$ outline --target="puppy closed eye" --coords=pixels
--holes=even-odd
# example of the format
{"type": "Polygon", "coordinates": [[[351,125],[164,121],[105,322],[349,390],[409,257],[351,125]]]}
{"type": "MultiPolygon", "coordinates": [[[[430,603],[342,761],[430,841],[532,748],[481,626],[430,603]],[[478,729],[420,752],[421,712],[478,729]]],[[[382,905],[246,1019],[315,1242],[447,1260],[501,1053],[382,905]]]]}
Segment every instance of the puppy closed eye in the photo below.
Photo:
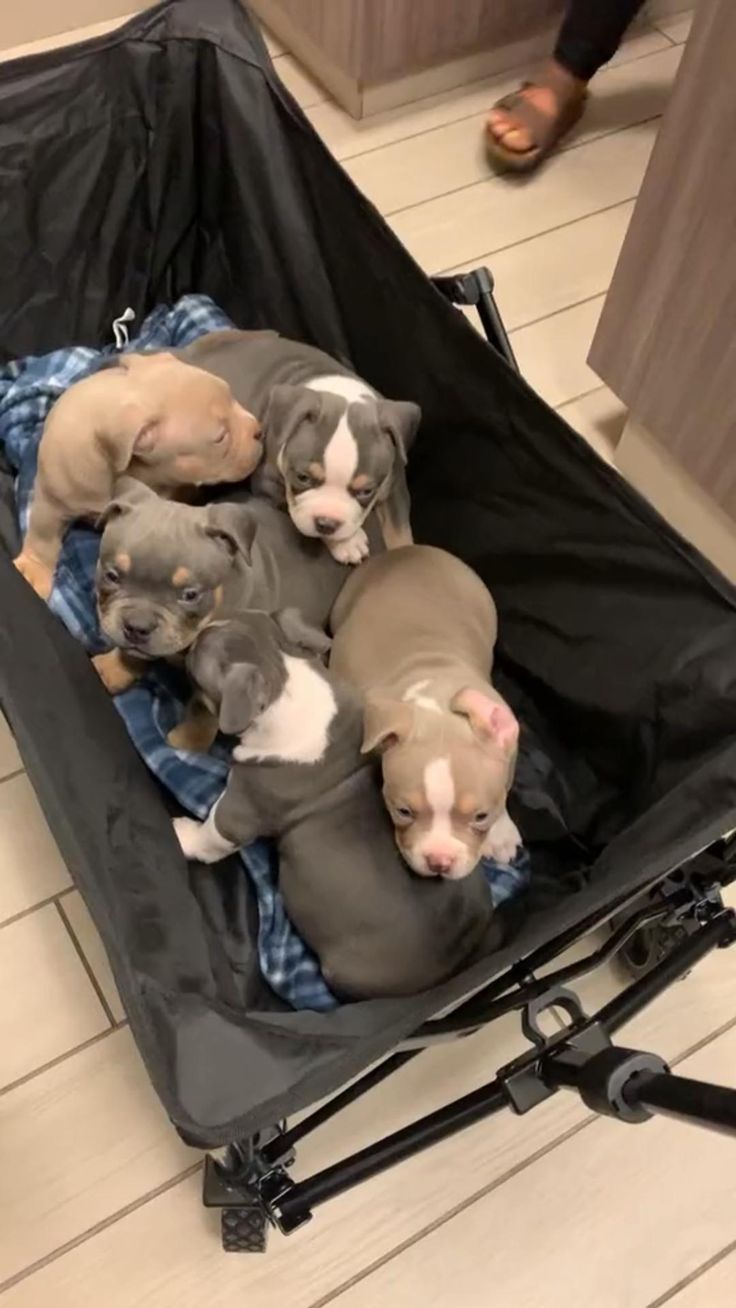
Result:
{"type": "Polygon", "coordinates": [[[118,585],[120,581],[121,577],[119,570],[112,565],[108,565],[102,568],[102,576],[105,583],[109,585],[118,585]]]}
{"type": "Polygon", "coordinates": [[[229,435],[229,431],[227,427],[223,425],[217,432],[214,437],[213,443],[217,445],[223,444],[227,439],[229,435]]]}
{"type": "Polygon", "coordinates": [[[369,503],[376,493],[376,488],[372,484],[371,485],[352,490],[353,497],[362,505],[369,503]]]}
{"type": "Polygon", "coordinates": [[[401,803],[391,805],[394,818],[397,823],[401,825],[408,825],[415,820],[415,814],[410,805],[401,803]]]}

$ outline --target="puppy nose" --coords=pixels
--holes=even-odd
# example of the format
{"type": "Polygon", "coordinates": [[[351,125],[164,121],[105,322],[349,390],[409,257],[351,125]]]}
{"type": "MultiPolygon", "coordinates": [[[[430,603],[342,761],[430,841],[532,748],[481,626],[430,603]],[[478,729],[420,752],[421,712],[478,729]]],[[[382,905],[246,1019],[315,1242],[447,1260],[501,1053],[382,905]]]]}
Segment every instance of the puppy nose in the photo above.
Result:
{"type": "Polygon", "coordinates": [[[326,517],[315,517],[315,526],[319,534],[323,536],[329,536],[333,534],[341,524],[337,519],[326,517]]]}
{"type": "Polygon", "coordinates": [[[427,867],[432,875],[442,876],[447,874],[452,868],[454,864],[454,859],[450,854],[437,855],[426,856],[427,867]]]}
{"type": "Polygon", "coordinates": [[[135,621],[126,620],[123,624],[123,634],[127,643],[134,644],[139,644],[144,642],[152,632],[155,625],[155,621],[139,619],[135,621]]]}

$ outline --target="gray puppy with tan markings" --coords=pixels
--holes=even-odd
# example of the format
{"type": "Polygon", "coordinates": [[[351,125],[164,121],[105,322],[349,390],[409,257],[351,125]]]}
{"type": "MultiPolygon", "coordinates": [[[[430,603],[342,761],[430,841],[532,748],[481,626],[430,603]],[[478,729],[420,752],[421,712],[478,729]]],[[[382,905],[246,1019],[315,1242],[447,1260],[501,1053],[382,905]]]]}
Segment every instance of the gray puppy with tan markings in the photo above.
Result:
{"type": "Polygon", "coordinates": [[[405,468],[408,453],[422,414],[416,403],[385,399],[366,382],[321,350],[270,332],[219,331],[205,335],[181,352],[181,358],[225,380],[263,423],[264,459],[253,481],[253,488],[287,507],[296,528],[307,537],[321,538],[335,559],[344,564],[357,564],[371,552],[364,524],[375,507],[386,546],[392,548],[411,542],[405,468]]]}
{"type": "Polygon", "coordinates": [[[446,980],[483,949],[486,953],[497,943],[489,889],[480,871],[459,884],[413,877],[397,854],[371,762],[361,756],[362,708],[355,693],[339,685],[314,656],[323,649],[324,635],[311,636],[287,614],[246,613],[230,621],[214,622],[199,635],[187,658],[187,670],[209,705],[217,711],[222,731],[239,737],[225,790],[203,823],[184,817],[174,820],[175,829],[185,857],[212,864],[262,835],[276,839],[279,856],[279,885],[291,923],[318,956],[327,983],[343,998],[389,997],[416,993],[446,980]]]}
{"type": "MultiPolygon", "coordinates": [[[[345,578],[345,570],[314,541],[307,541],[294,532],[287,517],[268,502],[250,497],[241,502],[214,503],[201,508],[164,500],[130,478],[124,482],[125,492],[105,510],[96,580],[97,602],[101,629],[116,649],[93,660],[99,674],[112,694],[130,687],[153,659],[174,659],[188,649],[198,634],[218,613],[250,608],[295,607],[311,625],[323,628],[345,578]]],[[[184,734],[176,740],[185,748],[184,734]]]]}
{"type": "Polygon", "coordinates": [[[506,809],[507,795],[514,777],[519,725],[510,709],[489,679],[497,630],[495,604],[481,579],[461,561],[443,550],[417,545],[387,553],[362,565],[342,589],[332,616],[333,641],[331,669],[361,693],[365,707],[364,749],[381,751],[385,801],[394,824],[397,843],[408,864],[420,875],[459,878],[469,875],[483,855],[508,863],[519,848],[520,836],[506,809]]]}

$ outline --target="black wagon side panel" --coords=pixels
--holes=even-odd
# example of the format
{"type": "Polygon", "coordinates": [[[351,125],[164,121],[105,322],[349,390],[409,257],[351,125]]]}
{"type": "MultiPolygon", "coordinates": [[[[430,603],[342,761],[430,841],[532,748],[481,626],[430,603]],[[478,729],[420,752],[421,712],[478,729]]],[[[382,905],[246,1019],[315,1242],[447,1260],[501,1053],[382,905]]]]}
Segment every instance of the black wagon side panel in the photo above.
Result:
{"type": "MultiPolygon", "coordinates": [[[[0,356],[5,359],[70,344],[108,341],[111,320],[129,304],[138,314],[191,290],[209,293],[242,326],[270,325],[349,359],[376,387],[421,403],[425,422],[410,468],[417,538],[450,547],[474,566],[494,590],[502,619],[498,676],[527,727],[523,766],[536,777],[536,800],[520,814],[535,864],[563,891],[573,849],[578,893],[553,895],[508,947],[439,990],[408,1001],[356,1004],[325,1014],[287,1012],[258,976],[253,897],[236,862],[206,875],[186,868],[173,839],[166,804],[134,751],[82,652],[14,572],[8,553],[0,553],[0,697],[55,835],[103,935],[148,1070],[172,1119],[190,1138],[216,1144],[273,1122],[339,1085],[452,1000],[561,930],[666,871],[736,823],[735,592],[556,417],[440,296],[330,156],[273,72],[260,36],[236,0],[168,0],[107,38],[0,68],[0,356]]],[[[12,482],[4,475],[2,528],[12,552],[12,482]]]]}

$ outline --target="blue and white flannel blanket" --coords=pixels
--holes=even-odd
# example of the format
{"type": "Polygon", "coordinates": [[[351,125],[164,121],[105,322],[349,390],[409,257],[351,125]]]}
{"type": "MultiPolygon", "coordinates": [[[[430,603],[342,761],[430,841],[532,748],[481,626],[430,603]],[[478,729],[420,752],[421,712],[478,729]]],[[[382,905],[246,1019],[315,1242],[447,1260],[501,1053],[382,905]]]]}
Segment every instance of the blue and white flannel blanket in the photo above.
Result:
{"type": "MultiPolygon", "coordinates": [[[[0,370],[0,447],[17,475],[16,498],[21,527],[25,531],[41,433],[50,407],[68,386],[94,371],[117,347],[110,346],[104,351],[79,346],[17,361],[0,370]]],[[[224,787],[228,766],[227,752],[218,744],[208,756],[180,754],[165,743],[168,730],[182,717],[183,705],[176,695],[165,665],[152,669],[143,683],[115,698],[115,703],[132,739],[149,768],[189,813],[204,819],[224,787]]],[[[242,858],[256,892],[259,911],[259,962],[264,977],[278,995],[296,1009],[328,1010],[338,1003],[323,979],[317,961],[288,920],[278,888],[277,865],[272,847],[260,840],[242,851],[242,858]]],[[[100,539],[93,530],[78,525],[67,533],[50,601],[51,608],[92,655],[108,648],[99,631],[94,594],[94,576],[100,539]]],[[[171,308],[162,305],[147,317],[137,338],[126,349],[181,348],[207,332],[233,325],[208,297],[188,295],[171,308]]],[[[513,867],[489,863],[486,869],[496,904],[524,889],[528,880],[528,860],[523,853],[513,867]]]]}

